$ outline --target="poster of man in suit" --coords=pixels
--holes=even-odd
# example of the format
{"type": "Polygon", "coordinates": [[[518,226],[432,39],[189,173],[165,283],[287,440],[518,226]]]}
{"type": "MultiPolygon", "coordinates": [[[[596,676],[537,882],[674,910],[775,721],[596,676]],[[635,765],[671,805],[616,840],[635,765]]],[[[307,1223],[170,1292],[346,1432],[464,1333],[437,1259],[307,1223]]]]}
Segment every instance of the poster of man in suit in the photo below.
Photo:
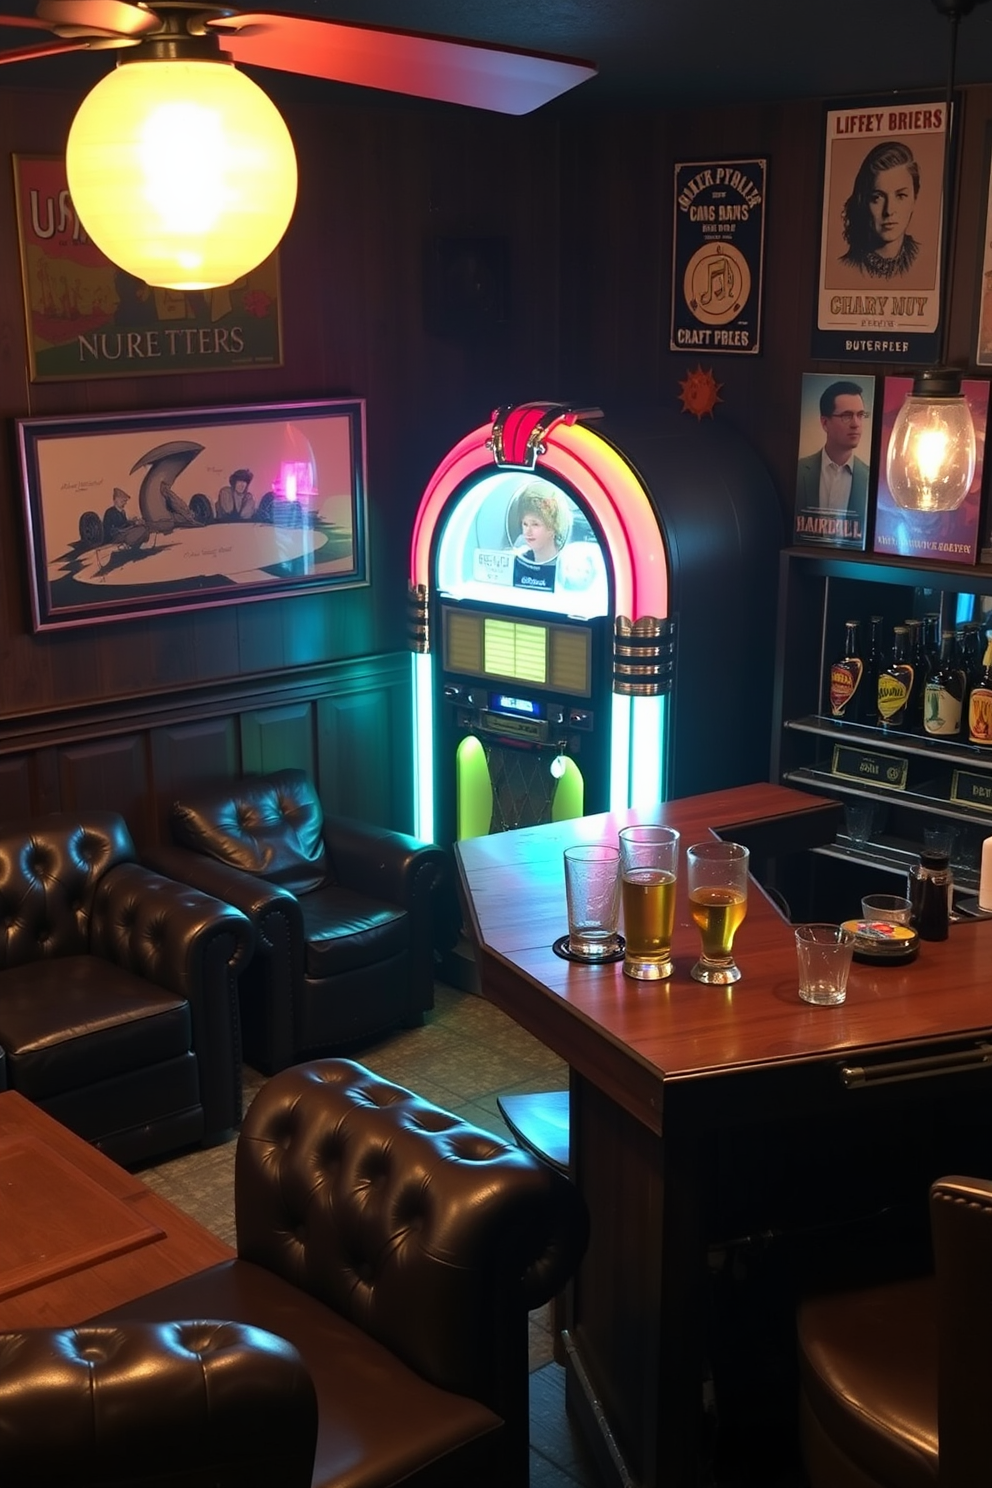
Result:
{"type": "Polygon", "coordinates": [[[805,374],[803,380],[802,412],[797,471],[794,541],[801,544],[810,543],[862,550],[866,548],[868,501],[871,476],[871,422],[875,377],[843,377],[832,374],[805,374]]]}

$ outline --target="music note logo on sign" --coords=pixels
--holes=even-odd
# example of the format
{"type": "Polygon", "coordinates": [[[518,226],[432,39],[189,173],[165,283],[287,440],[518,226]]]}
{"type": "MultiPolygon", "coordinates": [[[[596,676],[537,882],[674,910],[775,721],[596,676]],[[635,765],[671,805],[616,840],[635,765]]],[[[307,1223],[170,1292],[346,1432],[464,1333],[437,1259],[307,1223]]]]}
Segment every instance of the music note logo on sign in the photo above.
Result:
{"type": "Polygon", "coordinates": [[[760,350],[760,324],[766,161],[753,159],[733,161],[684,163],[675,165],[675,193],[671,349],[754,355],[760,350]]]}

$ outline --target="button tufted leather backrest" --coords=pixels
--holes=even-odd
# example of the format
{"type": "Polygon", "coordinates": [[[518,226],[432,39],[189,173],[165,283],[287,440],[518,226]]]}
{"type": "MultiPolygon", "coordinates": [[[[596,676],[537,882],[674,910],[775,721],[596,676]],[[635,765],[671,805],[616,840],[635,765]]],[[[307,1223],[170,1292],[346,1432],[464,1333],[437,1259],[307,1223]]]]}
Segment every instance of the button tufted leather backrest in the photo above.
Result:
{"type": "Polygon", "coordinates": [[[235,1200],[239,1256],[280,1274],[365,1330],[433,1383],[495,1403],[499,1388],[494,1379],[506,1361],[495,1358],[502,1317],[519,1319],[558,1292],[581,1256],[588,1235],[584,1202],[568,1179],[523,1150],[469,1124],[346,1059],[325,1059],[294,1067],[270,1079],[245,1116],[236,1154],[235,1200]]]}
{"type": "Polygon", "coordinates": [[[295,894],[305,894],[328,880],[328,863],[323,840],[323,810],[312,783],[302,769],[286,769],[265,777],[250,777],[216,792],[204,793],[187,801],[174,801],[170,811],[170,827],[176,842],[231,866],[256,875],[295,894]]]}
{"type": "Polygon", "coordinates": [[[117,864],[136,860],[137,854],[126,824],[117,813],[92,811],[83,816],[60,814],[24,823],[5,825],[0,833],[0,968],[12,967],[40,958],[85,953],[89,948],[89,926],[95,888],[106,871],[117,864]]]}
{"type": "Polygon", "coordinates": [[[300,1488],[311,1483],[317,1428],[317,1405],[313,1382],[296,1349],[268,1331],[229,1321],[187,1320],[161,1323],[81,1324],[73,1328],[40,1328],[0,1334],[0,1482],[37,1488],[113,1488],[273,1488],[300,1488]]]}

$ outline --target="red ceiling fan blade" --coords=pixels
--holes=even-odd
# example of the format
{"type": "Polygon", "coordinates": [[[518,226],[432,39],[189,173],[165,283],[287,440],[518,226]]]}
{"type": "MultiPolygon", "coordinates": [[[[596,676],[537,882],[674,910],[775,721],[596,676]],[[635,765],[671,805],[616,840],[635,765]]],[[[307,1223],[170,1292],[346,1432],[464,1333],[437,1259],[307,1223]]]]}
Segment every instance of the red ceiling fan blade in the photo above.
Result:
{"type": "MultiPolygon", "coordinates": [[[[52,38],[52,41],[35,43],[21,48],[0,51],[0,65],[34,59],[57,54],[88,49],[89,45],[88,41],[80,39],[65,40],[52,38]]],[[[7,23],[8,17],[0,17],[0,26],[7,23]]]]}
{"type": "Polygon", "coordinates": [[[248,13],[224,18],[214,23],[223,36],[223,47],[240,63],[511,114],[525,114],[594,76],[597,68],[591,63],[417,33],[284,14],[248,13]]]}

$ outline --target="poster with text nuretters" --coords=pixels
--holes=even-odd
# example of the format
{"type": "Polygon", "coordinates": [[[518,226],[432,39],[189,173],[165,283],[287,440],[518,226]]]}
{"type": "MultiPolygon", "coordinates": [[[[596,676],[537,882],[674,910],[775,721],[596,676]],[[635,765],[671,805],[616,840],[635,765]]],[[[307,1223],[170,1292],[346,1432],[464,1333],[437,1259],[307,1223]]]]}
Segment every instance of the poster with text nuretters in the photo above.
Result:
{"type": "Polygon", "coordinates": [[[944,101],[886,102],[827,109],[826,115],[819,274],[811,354],[818,359],[927,364],[939,357],[940,283],[944,151],[947,132],[947,109],[944,101]]]}
{"type": "Polygon", "coordinates": [[[64,156],[13,157],[18,230],[30,373],[32,382],[244,369],[282,364],[278,250],[232,285],[199,291],[156,289],[111,263],[87,235],[69,194],[64,156]]]}
{"type": "Polygon", "coordinates": [[[675,165],[672,308],[670,349],[738,354],[756,354],[760,351],[765,208],[767,163],[763,158],[682,163],[675,165]]]}
{"type": "Polygon", "coordinates": [[[964,502],[955,511],[930,513],[899,508],[892,498],[886,478],[887,452],[895,419],[913,385],[911,377],[887,377],[884,382],[874,540],[875,552],[909,556],[931,562],[976,563],[979,543],[979,524],[989,397],[989,381],[982,379],[963,379],[962,390],[969,407],[975,429],[977,452],[975,472],[964,502]]]}

